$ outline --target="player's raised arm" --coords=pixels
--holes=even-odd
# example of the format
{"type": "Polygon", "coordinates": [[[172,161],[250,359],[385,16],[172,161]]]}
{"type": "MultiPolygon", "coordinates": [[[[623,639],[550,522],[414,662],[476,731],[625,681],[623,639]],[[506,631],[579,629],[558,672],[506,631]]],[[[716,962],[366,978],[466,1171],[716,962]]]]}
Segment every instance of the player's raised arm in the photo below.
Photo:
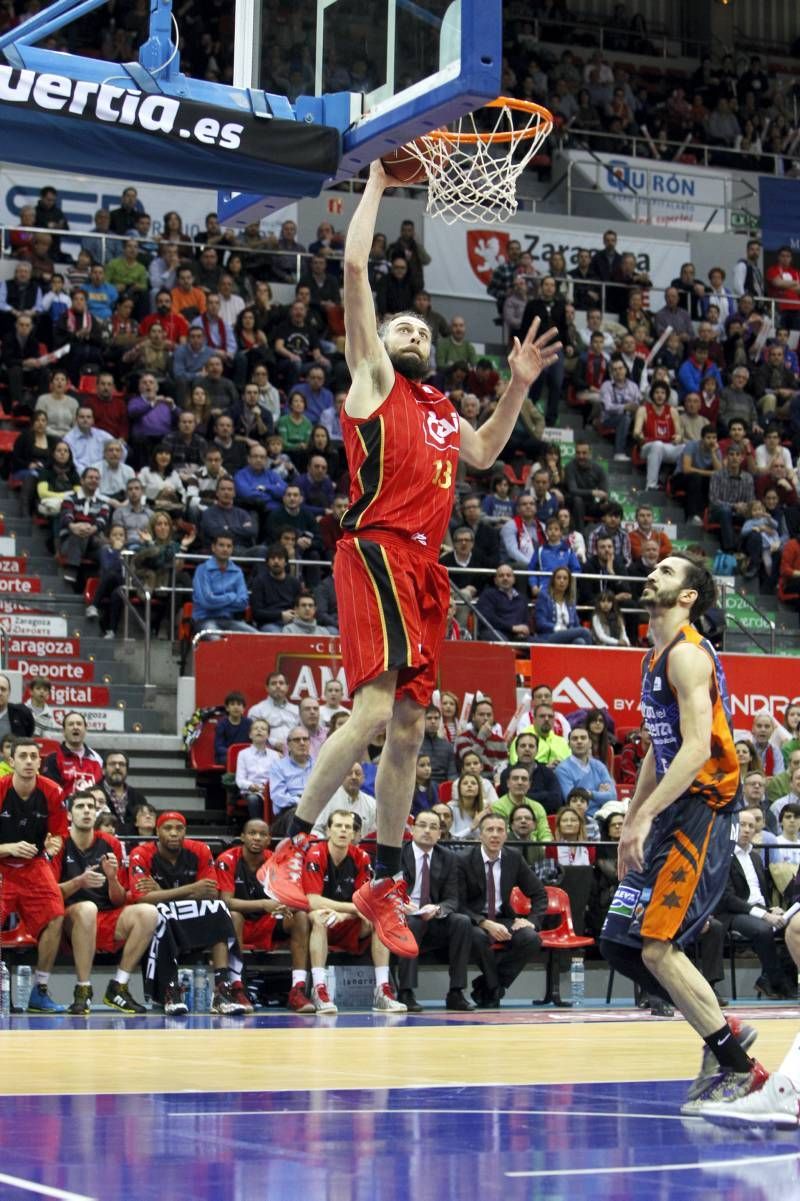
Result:
{"type": "Polygon", "coordinates": [[[484,470],[492,467],[509,440],[531,385],[556,360],[562,343],[554,341],[558,331],[555,325],[538,337],[540,319],[535,318],[522,342],[516,336],[508,361],[511,372],[511,380],[499,400],[493,414],[477,431],[462,418],[460,422],[461,442],[461,457],[473,466],[484,470]]]}
{"type": "Polygon", "coordinates": [[[344,272],[345,357],[355,386],[359,392],[365,372],[369,373],[374,391],[379,392],[381,401],[388,394],[394,381],[394,371],[378,334],[374,301],[368,278],[369,255],[372,244],[379,205],[384,191],[390,180],[379,161],[372,165],[366,186],[348,229],[345,245],[344,272]]]}

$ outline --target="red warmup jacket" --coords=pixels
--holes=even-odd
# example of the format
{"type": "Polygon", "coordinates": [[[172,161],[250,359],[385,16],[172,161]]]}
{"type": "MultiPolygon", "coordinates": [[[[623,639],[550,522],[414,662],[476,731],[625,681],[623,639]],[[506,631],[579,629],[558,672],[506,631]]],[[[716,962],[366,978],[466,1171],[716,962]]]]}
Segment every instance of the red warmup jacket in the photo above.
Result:
{"type": "Polygon", "coordinates": [[[800,571],[800,538],[791,538],[784,546],[781,557],[780,568],[780,580],[783,585],[797,586],[796,580],[793,579],[793,572],[800,571]]]}

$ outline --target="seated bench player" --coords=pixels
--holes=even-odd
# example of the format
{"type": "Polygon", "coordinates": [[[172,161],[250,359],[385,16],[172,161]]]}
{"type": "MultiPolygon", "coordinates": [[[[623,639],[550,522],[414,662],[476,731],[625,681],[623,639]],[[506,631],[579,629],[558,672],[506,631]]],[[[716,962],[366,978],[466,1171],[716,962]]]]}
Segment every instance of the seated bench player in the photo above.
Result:
{"type": "Polygon", "coordinates": [[[154,908],[129,904],[123,848],[117,838],[110,834],[94,831],[99,808],[95,797],[90,791],[81,791],[69,798],[70,825],[67,841],[51,864],[66,907],[64,930],[71,943],[77,978],[73,1002],[67,1011],[74,1016],[89,1016],[92,1002],[91,971],[96,951],[112,953],[122,950],[120,965],[105,991],[103,1003],[124,1014],[139,1015],[148,1011],[129,994],[128,981],[146,952],[156,928],[158,914],[154,908]]]}
{"type": "Polygon", "coordinates": [[[261,818],[252,818],[244,823],[241,834],[241,844],[228,849],[217,858],[216,866],[221,898],[228,905],[240,947],[247,946],[263,951],[271,951],[275,942],[290,939],[293,976],[293,986],[288,999],[288,1007],[298,1013],[314,1013],[314,1008],[305,990],[308,937],[308,924],[295,921],[296,916],[278,902],[266,897],[258,873],[271,856],[269,826],[261,818]]]}
{"type": "Polygon", "coordinates": [[[304,857],[303,886],[309,902],[309,913],[299,912],[294,916],[309,929],[309,954],[312,976],[311,999],[316,1013],[331,1014],[338,1012],[328,993],[326,965],[329,950],[343,951],[360,957],[370,945],[375,972],[374,1010],[380,1012],[406,1012],[406,1006],[397,1000],[389,980],[389,950],[379,939],[371,924],[361,916],[352,901],[353,893],[372,878],[368,853],[355,845],[361,829],[360,819],[353,813],[334,811],[327,820],[327,840],[311,844],[304,857]]]}
{"type": "Polygon", "coordinates": [[[29,1011],[51,1014],[64,1013],[66,1007],[54,1002],[48,991],[49,976],[58,951],[64,919],[64,902],[47,859],[60,852],[68,832],[68,821],[61,790],[56,784],[40,775],[41,761],[39,748],[33,738],[17,738],[12,751],[12,773],[0,779],[0,871],[3,877],[3,886],[0,890],[0,927],[8,913],[18,913],[27,931],[38,941],[34,984],[28,1006],[29,1011]]]}
{"type": "Polygon", "coordinates": [[[186,838],[186,819],[177,811],[163,811],[156,821],[157,841],[138,845],[131,853],[129,864],[130,894],[135,903],[156,906],[159,918],[149,949],[145,973],[145,991],[163,1005],[167,1015],[182,1015],[188,1012],[178,986],[178,956],[194,950],[210,948],[214,974],[214,991],[211,1013],[237,1015],[252,1012],[252,1006],[239,978],[241,968],[234,926],[227,906],[219,897],[218,879],[211,851],[204,842],[186,838]]]}

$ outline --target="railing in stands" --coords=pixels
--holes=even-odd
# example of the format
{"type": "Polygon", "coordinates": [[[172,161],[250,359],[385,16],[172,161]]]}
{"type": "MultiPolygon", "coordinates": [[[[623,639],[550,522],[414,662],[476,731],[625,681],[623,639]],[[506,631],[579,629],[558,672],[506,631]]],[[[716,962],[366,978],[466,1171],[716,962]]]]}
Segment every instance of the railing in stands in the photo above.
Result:
{"type": "MultiPolygon", "coordinates": [[[[777,626],[774,620],[746,594],[724,579],[717,579],[720,607],[727,618],[761,653],[773,655],[777,654],[777,626]],[[764,625],[767,635],[766,644],[729,608],[729,596],[743,596],[764,625]]],[[[129,610],[142,630],[146,622],[149,632],[149,615],[153,597],[162,596],[170,601],[170,631],[175,632],[179,596],[191,598],[191,587],[177,585],[177,561],[172,562],[170,584],[154,590],[142,590],[131,568],[132,553],[126,551],[126,601],[123,637],[129,638],[127,619],[129,610]],[[133,603],[132,596],[143,592],[142,599],[145,615],[144,620],[133,603]]],[[[534,640],[508,641],[478,609],[475,601],[451,580],[451,592],[459,604],[467,607],[474,614],[477,626],[487,629],[493,641],[522,650],[542,645],[534,640]]],[[[629,582],[641,588],[644,579],[640,576],[612,575],[581,572],[580,580],[629,582]]],[[[195,633],[191,647],[224,633],[226,637],[254,636],[234,631],[207,631],[195,633]]],[[[305,567],[330,569],[330,561],[314,559],[289,559],[290,570],[305,567]]],[[[494,568],[461,567],[454,566],[447,568],[450,575],[464,574],[494,576],[494,568]]],[[[150,680],[151,637],[146,632],[144,644],[144,676],[146,685],[150,680]]],[[[623,616],[640,614],[643,620],[647,618],[647,610],[637,605],[624,605],[619,608],[623,616]]],[[[235,556],[232,561],[245,567],[264,562],[256,557],[235,556]]],[[[515,574],[541,579],[547,574],[515,566],[515,574]]],[[[207,560],[207,555],[183,553],[180,561],[198,563],[207,560]]],[[[724,623],[721,632],[721,649],[726,650],[726,627],[724,623]]],[[[593,606],[580,603],[576,606],[582,613],[590,613],[593,606]]]]}
{"type": "MultiPolygon", "coordinates": [[[[615,312],[615,308],[607,309],[606,298],[608,289],[619,291],[621,284],[596,280],[576,281],[568,276],[556,278],[558,283],[564,285],[568,299],[572,300],[576,284],[581,286],[589,283],[594,290],[600,292],[602,298],[600,307],[606,312],[615,312]]],[[[221,248],[220,252],[223,265],[231,253],[242,255],[245,259],[249,256],[264,258],[287,258],[288,251],[248,250],[237,245],[221,248]]],[[[0,224],[0,237],[3,247],[3,259],[10,264],[16,261],[9,250],[6,235],[18,231],[23,227],[13,227],[0,224]]],[[[89,236],[105,243],[109,240],[119,242],[125,240],[113,235],[91,234],[77,232],[73,235],[59,234],[60,240],[65,241],[71,236],[78,240],[89,236]]],[[[770,298],[758,297],[758,306],[770,314],[771,320],[775,324],[776,301],[770,298]]],[[[303,276],[305,265],[312,256],[304,252],[294,255],[296,262],[295,276],[297,280],[303,276]]],[[[672,283],[670,279],[652,281],[651,291],[662,291],[672,283]]],[[[55,264],[56,270],[63,272],[73,264],[64,262],[55,264]]],[[[38,227],[24,227],[26,231],[52,233],[53,231],[38,227]]],[[[344,259],[340,253],[332,253],[329,257],[336,260],[344,259]]],[[[546,263],[541,263],[540,276],[546,274],[546,263]]],[[[739,293],[733,293],[735,299],[739,298],[739,293]]],[[[107,261],[105,256],[97,261],[107,261]]],[[[276,281],[268,281],[272,287],[276,281]]],[[[154,284],[152,291],[158,290],[154,284]]],[[[573,187],[574,192],[581,190],[573,187]]],[[[593,189],[582,189],[589,192],[593,189]]]]}

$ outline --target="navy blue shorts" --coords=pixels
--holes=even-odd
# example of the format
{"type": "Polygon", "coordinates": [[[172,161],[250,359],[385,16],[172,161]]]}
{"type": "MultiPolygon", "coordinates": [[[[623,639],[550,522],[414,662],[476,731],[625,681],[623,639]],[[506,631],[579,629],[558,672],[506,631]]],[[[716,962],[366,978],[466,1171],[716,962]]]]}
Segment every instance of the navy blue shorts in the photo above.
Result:
{"type": "Polygon", "coordinates": [[[618,886],[608,911],[601,937],[640,950],[644,939],[674,942],[681,946],[695,941],[709,917],[713,915],[725,889],[735,844],[733,828],[739,797],[725,811],[713,810],[698,797],[688,795],[678,799],[655,820],[645,846],[645,863],[642,870],[628,872],[618,886]]]}

